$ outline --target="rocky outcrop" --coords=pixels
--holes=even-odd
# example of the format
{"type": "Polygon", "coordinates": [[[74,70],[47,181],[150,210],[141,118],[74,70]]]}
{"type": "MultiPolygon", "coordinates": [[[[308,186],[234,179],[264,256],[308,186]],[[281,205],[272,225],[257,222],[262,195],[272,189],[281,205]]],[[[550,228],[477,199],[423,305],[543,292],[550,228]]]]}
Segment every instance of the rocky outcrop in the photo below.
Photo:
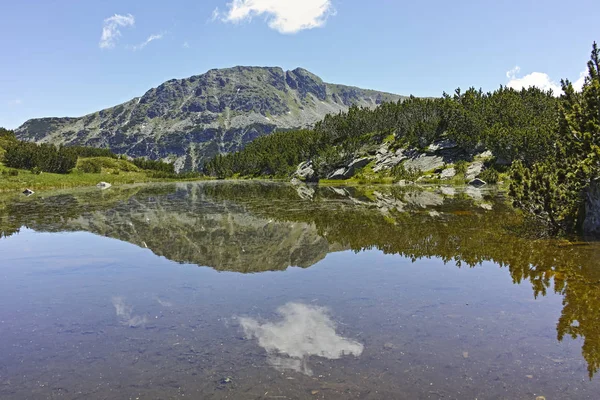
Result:
{"type": "Polygon", "coordinates": [[[328,176],[328,179],[338,180],[339,179],[348,179],[355,175],[357,171],[365,167],[373,159],[370,157],[363,157],[354,160],[346,166],[337,169],[328,176]]]}
{"type": "Polygon", "coordinates": [[[472,180],[476,178],[483,170],[484,166],[483,162],[479,161],[475,161],[468,166],[465,176],[467,180],[472,180]]]}
{"type": "Polygon", "coordinates": [[[402,96],[322,82],[319,77],[301,68],[286,72],[279,67],[235,67],[226,69],[215,69],[191,78],[170,80],[123,104],[78,118],[43,118],[29,120],[15,131],[19,139],[37,142],[109,148],[115,152],[135,157],[143,156],[174,161],[177,170],[196,169],[216,154],[237,151],[256,138],[278,131],[310,127],[326,115],[348,110],[351,105],[374,107],[384,101],[397,102],[402,96]]]}
{"type": "Polygon", "coordinates": [[[306,161],[299,164],[295,173],[294,176],[306,182],[318,182],[318,178],[313,167],[312,161],[306,161]]]}
{"type": "Polygon", "coordinates": [[[384,170],[388,170],[394,167],[399,164],[407,158],[407,155],[404,154],[403,149],[398,149],[394,151],[389,150],[389,145],[385,142],[377,151],[375,157],[375,164],[373,168],[373,172],[379,172],[384,170]]]}
{"type": "Polygon", "coordinates": [[[451,179],[456,175],[456,171],[454,167],[450,167],[443,170],[440,174],[440,179],[445,180],[451,179]]]}
{"type": "Polygon", "coordinates": [[[585,215],[583,223],[583,228],[584,234],[593,236],[600,237],[600,178],[596,178],[591,183],[585,194],[585,215]]]}

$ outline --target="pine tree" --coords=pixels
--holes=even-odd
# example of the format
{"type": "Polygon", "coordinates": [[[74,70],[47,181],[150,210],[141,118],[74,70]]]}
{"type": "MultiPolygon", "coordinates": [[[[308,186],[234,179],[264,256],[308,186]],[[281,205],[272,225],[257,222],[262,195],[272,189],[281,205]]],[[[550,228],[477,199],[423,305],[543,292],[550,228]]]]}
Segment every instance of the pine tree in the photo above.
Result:
{"type": "Polygon", "coordinates": [[[528,168],[519,162],[513,166],[510,193],[514,200],[514,205],[536,216],[546,222],[554,233],[562,232],[574,232],[580,227],[584,215],[584,195],[592,180],[600,176],[600,51],[596,43],[594,43],[582,92],[576,92],[568,80],[561,81],[564,94],[560,101],[557,126],[558,135],[554,154],[528,168]]]}

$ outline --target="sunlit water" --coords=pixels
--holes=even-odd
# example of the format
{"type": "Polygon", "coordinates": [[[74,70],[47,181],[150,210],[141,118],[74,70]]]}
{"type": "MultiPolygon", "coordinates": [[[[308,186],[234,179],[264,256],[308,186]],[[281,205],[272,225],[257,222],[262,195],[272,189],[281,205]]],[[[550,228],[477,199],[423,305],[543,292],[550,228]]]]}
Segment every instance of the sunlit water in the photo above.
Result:
{"type": "Polygon", "coordinates": [[[0,399],[224,399],[537,399],[600,399],[600,381],[596,374],[600,365],[600,246],[594,242],[533,239],[500,192],[433,187],[415,190],[392,187],[366,188],[322,188],[279,184],[222,182],[85,190],[0,199],[0,279],[0,399]]]}

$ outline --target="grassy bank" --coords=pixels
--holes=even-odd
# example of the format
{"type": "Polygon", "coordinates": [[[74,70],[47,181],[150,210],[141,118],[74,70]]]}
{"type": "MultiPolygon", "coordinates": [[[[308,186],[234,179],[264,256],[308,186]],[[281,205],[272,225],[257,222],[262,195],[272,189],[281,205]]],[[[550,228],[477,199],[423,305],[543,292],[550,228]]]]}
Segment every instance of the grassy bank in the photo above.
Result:
{"type": "Polygon", "coordinates": [[[0,163],[0,192],[22,191],[27,188],[35,191],[55,189],[61,189],[90,186],[94,186],[103,181],[115,186],[127,184],[151,182],[167,182],[203,179],[196,177],[159,177],[156,172],[143,170],[128,161],[100,158],[84,158],[79,160],[78,167],[68,174],[42,173],[37,174],[27,170],[8,168],[0,163]],[[95,160],[100,166],[100,172],[96,173],[83,172],[83,165],[90,160],[95,160]]]}

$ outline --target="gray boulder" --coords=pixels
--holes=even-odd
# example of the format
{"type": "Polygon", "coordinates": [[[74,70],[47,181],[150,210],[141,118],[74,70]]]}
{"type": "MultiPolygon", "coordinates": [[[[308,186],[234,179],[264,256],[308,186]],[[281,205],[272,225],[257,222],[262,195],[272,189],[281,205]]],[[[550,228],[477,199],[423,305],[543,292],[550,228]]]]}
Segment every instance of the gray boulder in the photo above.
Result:
{"type": "Polygon", "coordinates": [[[468,167],[465,175],[467,180],[472,180],[479,175],[482,171],[484,166],[483,162],[479,161],[474,161],[476,162],[471,163],[468,167]]]}
{"type": "Polygon", "coordinates": [[[105,182],[101,182],[96,185],[96,186],[101,189],[107,189],[111,187],[112,185],[109,183],[105,182]]]}
{"type": "Polygon", "coordinates": [[[452,167],[450,168],[444,169],[440,174],[440,179],[445,180],[451,179],[456,175],[456,171],[454,167],[452,167]]]}
{"type": "Polygon", "coordinates": [[[328,179],[337,180],[347,179],[347,175],[346,173],[347,169],[344,167],[337,169],[331,173],[328,177],[328,179]]]}
{"type": "Polygon", "coordinates": [[[458,147],[457,143],[449,139],[443,139],[435,142],[431,144],[427,147],[426,152],[431,153],[447,150],[452,149],[458,147]]]}
{"type": "Polygon", "coordinates": [[[314,182],[318,181],[318,177],[316,175],[311,161],[306,161],[299,164],[296,171],[295,176],[302,180],[309,182],[314,182]]]}
{"type": "Polygon", "coordinates": [[[339,168],[332,172],[328,177],[328,179],[340,180],[343,179],[348,179],[355,175],[358,170],[365,167],[372,159],[372,157],[364,157],[353,160],[345,167],[339,168]]]}
{"type": "Polygon", "coordinates": [[[585,196],[586,199],[585,204],[585,215],[583,223],[583,230],[584,234],[594,236],[600,237],[600,177],[591,182],[585,196]]]}
{"type": "Polygon", "coordinates": [[[419,170],[423,172],[433,170],[444,166],[445,164],[444,160],[441,156],[420,154],[405,161],[404,165],[407,170],[412,168],[419,170]]]}

